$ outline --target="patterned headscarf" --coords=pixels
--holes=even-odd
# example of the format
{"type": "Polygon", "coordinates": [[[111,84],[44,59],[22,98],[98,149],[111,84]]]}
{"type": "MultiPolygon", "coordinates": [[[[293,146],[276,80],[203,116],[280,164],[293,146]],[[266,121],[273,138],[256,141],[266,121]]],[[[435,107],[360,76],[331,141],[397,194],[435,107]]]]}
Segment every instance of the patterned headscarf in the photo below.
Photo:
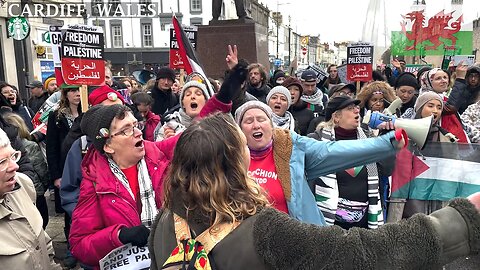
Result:
{"type": "Polygon", "coordinates": [[[430,91],[434,91],[432,84],[433,79],[436,73],[440,71],[444,71],[440,68],[434,68],[430,70],[423,73],[420,80],[421,87],[420,92],[420,94],[424,92],[430,91]]]}

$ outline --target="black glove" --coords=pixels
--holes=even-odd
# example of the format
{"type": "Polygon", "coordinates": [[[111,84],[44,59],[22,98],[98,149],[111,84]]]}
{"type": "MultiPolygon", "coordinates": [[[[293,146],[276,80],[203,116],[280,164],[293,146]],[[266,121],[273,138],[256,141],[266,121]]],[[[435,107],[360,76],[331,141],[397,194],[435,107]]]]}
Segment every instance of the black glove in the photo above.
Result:
{"type": "Polygon", "coordinates": [[[119,235],[119,239],[123,244],[127,244],[130,243],[135,246],[141,247],[146,245],[147,244],[150,231],[147,227],[143,225],[139,225],[134,227],[121,229],[119,235]]]}
{"type": "Polygon", "coordinates": [[[247,68],[248,64],[245,60],[240,60],[238,64],[231,70],[229,74],[225,79],[217,95],[218,100],[224,103],[229,103],[237,95],[241,88],[242,83],[245,81],[248,75],[248,71],[247,68]]]}

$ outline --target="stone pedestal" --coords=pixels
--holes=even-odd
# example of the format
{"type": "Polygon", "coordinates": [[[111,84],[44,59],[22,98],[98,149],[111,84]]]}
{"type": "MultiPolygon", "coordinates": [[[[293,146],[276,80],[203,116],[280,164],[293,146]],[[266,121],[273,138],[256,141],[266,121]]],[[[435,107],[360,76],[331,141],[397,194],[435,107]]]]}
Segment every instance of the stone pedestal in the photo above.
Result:
{"type": "Polygon", "coordinates": [[[269,69],[267,31],[266,27],[247,19],[248,20],[233,20],[211,21],[210,25],[198,26],[197,46],[196,50],[199,58],[205,70],[206,75],[213,78],[218,78],[223,77],[227,68],[225,59],[228,52],[227,45],[237,45],[239,59],[245,59],[250,63],[258,62],[265,66],[267,70],[269,69]]]}

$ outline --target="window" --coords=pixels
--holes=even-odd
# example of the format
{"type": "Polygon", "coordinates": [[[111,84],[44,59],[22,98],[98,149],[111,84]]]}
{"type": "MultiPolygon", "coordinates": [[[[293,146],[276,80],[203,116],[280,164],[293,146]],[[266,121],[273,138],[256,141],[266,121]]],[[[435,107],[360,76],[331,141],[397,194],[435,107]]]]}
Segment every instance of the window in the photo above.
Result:
{"type": "Polygon", "coordinates": [[[190,12],[194,14],[197,14],[202,12],[202,0],[190,0],[190,12]]]}
{"type": "Polygon", "coordinates": [[[190,19],[190,25],[195,26],[202,25],[202,18],[200,17],[201,18],[195,17],[194,17],[190,19]]]}
{"type": "Polygon", "coordinates": [[[143,47],[152,47],[153,44],[152,39],[152,25],[150,24],[144,23],[146,24],[142,24],[142,29],[143,47]]]}
{"type": "Polygon", "coordinates": [[[171,24],[172,22],[172,17],[171,13],[169,13],[162,16],[161,14],[160,19],[160,25],[161,31],[163,31],[167,30],[167,26],[171,24]]]}
{"type": "Polygon", "coordinates": [[[121,25],[113,25],[111,26],[112,38],[112,47],[115,48],[119,48],[123,47],[122,34],[122,29],[121,25]]]}

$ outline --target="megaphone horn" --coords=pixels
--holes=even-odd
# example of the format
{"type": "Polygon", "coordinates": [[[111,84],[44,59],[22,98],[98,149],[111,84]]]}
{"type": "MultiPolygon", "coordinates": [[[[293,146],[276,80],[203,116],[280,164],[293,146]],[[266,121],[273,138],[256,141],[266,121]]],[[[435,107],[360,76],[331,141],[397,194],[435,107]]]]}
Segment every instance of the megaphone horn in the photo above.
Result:
{"type": "Polygon", "coordinates": [[[365,115],[362,122],[366,124],[372,128],[377,128],[381,123],[386,122],[393,122],[396,128],[401,128],[405,129],[407,133],[409,138],[415,142],[420,149],[424,149],[428,135],[430,131],[433,119],[433,115],[425,118],[419,119],[405,119],[397,118],[393,116],[388,116],[378,112],[372,112],[369,110],[365,115]]]}
{"type": "Polygon", "coordinates": [[[139,70],[132,72],[132,76],[141,84],[143,85],[147,83],[150,79],[156,78],[156,74],[154,72],[147,70],[143,69],[145,70],[139,70]]]}
{"type": "Polygon", "coordinates": [[[400,108],[402,104],[402,102],[400,98],[398,98],[396,99],[390,103],[389,107],[384,110],[383,113],[383,114],[391,116],[391,115],[395,115],[396,111],[396,110],[400,108]]]}

